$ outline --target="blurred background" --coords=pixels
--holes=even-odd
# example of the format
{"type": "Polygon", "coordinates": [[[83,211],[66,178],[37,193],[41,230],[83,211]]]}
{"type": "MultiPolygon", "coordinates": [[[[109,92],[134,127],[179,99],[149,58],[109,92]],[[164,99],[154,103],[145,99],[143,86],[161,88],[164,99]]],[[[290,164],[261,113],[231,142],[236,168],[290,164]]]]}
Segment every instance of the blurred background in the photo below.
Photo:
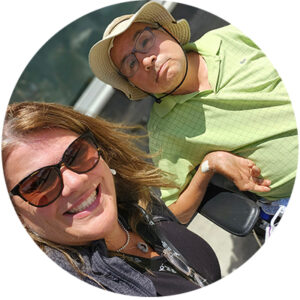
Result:
{"type": "MultiPolygon", "coordinates": [[[[64,28],[50,39],[36,54],[28,64],[18,81],[9,102],[35,101],[54,102],[73,106],[78,110],[92,116],[100,116],[112,121],[131,123],[137,123],[145,125],[148,119],[148,114],[152,104],[152,98],[148,97],[140,101],[129,101],[124,94],[114,89],[95,78],[89,67],[88,60],[88,53],[93,44],[100,40],[107,25],[115,18],[121,15],[134,13],[148,1],[132,1],[113,5],[99,9],[76,20],[64,28]]],[[[190,23],[193,42],[209,30],[224,26],[228,23],[214,15],[194,7],[173,2],[157,1],[166,7],[176,19],[186,18],[190,23]]]]}

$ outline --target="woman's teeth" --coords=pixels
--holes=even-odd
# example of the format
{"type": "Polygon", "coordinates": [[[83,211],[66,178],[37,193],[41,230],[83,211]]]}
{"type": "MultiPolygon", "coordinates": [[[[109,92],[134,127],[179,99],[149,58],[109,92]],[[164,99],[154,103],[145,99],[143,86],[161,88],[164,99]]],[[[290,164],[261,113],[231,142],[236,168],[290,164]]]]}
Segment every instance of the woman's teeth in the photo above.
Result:
{"type": "Polygon", "coordinates": [[[92,204],[96,199],[97,194],[95,190],[88,198],[77,207],[70,210],[67,212],[73,214],[78,213],[84,210],[92,204]]]}

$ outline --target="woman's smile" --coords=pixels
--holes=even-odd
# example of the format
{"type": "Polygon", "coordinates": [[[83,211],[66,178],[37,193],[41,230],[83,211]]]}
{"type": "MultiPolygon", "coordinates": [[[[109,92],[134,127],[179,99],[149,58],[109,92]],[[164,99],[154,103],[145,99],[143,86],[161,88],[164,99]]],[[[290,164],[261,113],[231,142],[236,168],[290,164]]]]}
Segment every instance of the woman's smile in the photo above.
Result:
{"type": "Polygon", "coordinates": [[[96,190],[93,191],[85,200],[83,199],[74,204],[69,210],[64,213],[64,215],[72,216],[72,218],[83,218],[87,216],[100,204],[101,194],[101,189],[100,185],[99,185],[96,190]]]}

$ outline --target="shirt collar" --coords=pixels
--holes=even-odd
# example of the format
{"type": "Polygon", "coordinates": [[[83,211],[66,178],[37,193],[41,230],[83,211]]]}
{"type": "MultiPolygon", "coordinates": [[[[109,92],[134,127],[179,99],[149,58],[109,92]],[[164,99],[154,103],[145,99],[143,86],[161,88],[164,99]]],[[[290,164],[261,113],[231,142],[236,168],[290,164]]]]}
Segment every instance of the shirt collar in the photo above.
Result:
{"type": "Polygon", "coordinates": [[[173,109],[176,104],[180,104],[183,103],[193,97],[200,92],[198,91],[188,94],[180,95],[169,95],[164,98],[163,98],[161,103],[154,103],[153,106],[154,111],[160,116],[158,117],[163,117],[167,114],[173,109]]]}
{"type": "Polygon", "coordinates": [[[201,38],[194,42],[190,43],[188,43],[183,47],[186,52],[193,51],[201,53],[201,55],[206,56],[214,56],[218,54],[221,44],[222,41],[220,37],[209,34],[211,32],[208,32],[208,33],[202,36],[201,38]]]}

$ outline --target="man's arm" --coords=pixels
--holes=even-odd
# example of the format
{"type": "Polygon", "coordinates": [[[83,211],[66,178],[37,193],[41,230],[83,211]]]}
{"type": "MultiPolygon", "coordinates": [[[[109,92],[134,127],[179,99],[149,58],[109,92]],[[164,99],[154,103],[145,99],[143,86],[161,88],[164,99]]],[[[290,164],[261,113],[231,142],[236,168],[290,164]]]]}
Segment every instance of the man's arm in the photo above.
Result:
{"type": "Polygon", "coordinates": [[[204,173],[199,168],[186,189],[182,192],[177,201],[176,201],[167,207],[171,210],[181,223],[185,224],[189,222],[197,210],[201,203],[205,194],[208,185],[214,173],[212,170],[204,173]]]}
{"type": "Polygon", "coordinates": [[[228,152],[219,151],[209,153],[205,156],[199,168],[195,174],[187,188],[183,191],[176,202],[172,203],[169,207],[181,223],[185,224],[188,223],[196,212],[202,201],[206,191],[208,184],[214,173],[218,173],[233,181],[238,188],[242,191],[267,192],[270,191],[270,180],[260,178],[260,169],[250,160],[235,155],[228,152]]]}

